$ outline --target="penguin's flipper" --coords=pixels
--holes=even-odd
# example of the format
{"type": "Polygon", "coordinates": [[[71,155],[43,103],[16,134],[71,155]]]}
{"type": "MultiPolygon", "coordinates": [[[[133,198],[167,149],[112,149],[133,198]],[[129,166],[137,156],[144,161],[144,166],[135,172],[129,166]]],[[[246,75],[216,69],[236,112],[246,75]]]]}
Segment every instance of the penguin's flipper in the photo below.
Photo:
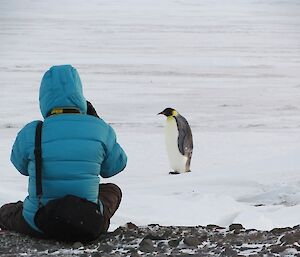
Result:
{"type": "Polygon", "coordinates": [[[181,173],[177,171],[172,171],[168,173],[172,175],[177,175],[181,173]]]}
{"type": "Polygon", "coordinates": [[[192,153],[191,151],[190,153],[188,153],[186,165],[186,172],[191,172],[190,167],[192,153]]]}
{"type": "Polygon", "coordinates": [[[178,114],[175,118],[177,125],[179,134],[178,139],[178,147],[181,154],[186,156],[190,157],[192,156],[193,146],[193,141],[192,132],[190,127],[187,121],[183,116],[179,115],[178,114]]]}

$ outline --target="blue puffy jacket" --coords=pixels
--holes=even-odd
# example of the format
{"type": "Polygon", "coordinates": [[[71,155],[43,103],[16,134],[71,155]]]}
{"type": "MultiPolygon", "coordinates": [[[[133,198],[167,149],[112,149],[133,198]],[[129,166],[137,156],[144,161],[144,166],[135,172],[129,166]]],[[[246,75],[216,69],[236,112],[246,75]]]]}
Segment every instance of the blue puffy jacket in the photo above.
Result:
{"type": "MultiPolygon", "coordinates": [[[[125,153],[116,141],[116,137],[115,133],[111,127],[101,119],[86,114],[87,104],[83,95],[81,82],[76,69],[69,65],[54,66],[46,72],[42,80],[40,90],[40,107],[44,120],[42,135],[42,184],[43,188],[42,203],[44,204],[51,200],[70,194],[85,198],[96,203],[98,202],[99,182],[100,182],[99,175],[105,178],[111,177],[123,170],[126,166],[127,158],[125,153]],[[51,110],[64,107],[80,110],[80,114],[58,114],[47,117],[51,110]]],[[[29,177],[28,195],[24,202],[23,211],[23,215],[28,224],[34,229],[39,231],[34,222],[34,217],[38,207],[38,200],[36,195],[35,172],[35,158],[34,154],[35,140],[35,131],[38,121],[34,121],[26,125],[18,134],[12,149],[11,160],[20,173],[29,177]]]]}

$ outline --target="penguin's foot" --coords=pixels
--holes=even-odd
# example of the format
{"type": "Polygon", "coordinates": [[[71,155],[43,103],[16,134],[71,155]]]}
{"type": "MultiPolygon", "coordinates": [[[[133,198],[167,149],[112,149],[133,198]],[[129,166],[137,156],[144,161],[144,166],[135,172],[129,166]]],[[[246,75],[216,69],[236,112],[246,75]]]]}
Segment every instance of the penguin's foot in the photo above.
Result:
{"type": "Polygon", "coordinates": [[[190,170],[186,171],[187,173],[192,171],[190,170]]]}
{"type": "Polygon", "coordinates": [[[181,173],[177,171],[172,171],[168,173],[172,175],[177,175],[181,173]]]}

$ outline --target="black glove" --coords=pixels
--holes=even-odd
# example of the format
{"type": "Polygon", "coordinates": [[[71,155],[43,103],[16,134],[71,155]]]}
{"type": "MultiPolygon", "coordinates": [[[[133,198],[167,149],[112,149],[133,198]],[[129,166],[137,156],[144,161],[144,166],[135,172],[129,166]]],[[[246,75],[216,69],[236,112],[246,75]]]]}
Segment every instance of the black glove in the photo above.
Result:
{"type": "Polygon", "coordinates": [[[92,104],[88,101],[86,101],[87,103],[87,114],[90,115],[94,116],[98,118],[99,118],[99,117],[95,109],[92,104]]]}

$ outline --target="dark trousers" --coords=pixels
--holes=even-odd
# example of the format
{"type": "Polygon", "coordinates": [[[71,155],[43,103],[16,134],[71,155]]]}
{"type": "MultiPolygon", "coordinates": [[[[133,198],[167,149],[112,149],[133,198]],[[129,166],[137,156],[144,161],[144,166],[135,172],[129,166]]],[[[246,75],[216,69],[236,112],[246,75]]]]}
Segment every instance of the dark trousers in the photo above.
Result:
{"type": "Polygon", "coordinates": [[[122,192],[120,188],[116,185],[111,183],[106,183],[108,184],[100,184],[99,191],[99,197],[103,205],[103,217],[104,219],[102,233],[106,233],[109,227],[111,218],[119,207],[122,197],[122,192]]]}
{"type": "MultiPolygon", "coordinates": [[[[22,214],[23,206],[23,201],[19,201],[15,203],[11,203],[3,205],[0,209],[0,228],[3,230],[9,230],[17,232],[34,237],[42,238],[46,238],[46,236],[30,227],[30,226],[25,220],[22,214]]],[[[122,193],[119,187],[111,183],[106,184],[100,184],[99,189],[99,197],[103,205],[103,216],[104,220],[103,223],[103,227],[101,233],[105,233],[108,229],[110,224],[110,220],[118,208],[122,197],[122,193]]]]}

